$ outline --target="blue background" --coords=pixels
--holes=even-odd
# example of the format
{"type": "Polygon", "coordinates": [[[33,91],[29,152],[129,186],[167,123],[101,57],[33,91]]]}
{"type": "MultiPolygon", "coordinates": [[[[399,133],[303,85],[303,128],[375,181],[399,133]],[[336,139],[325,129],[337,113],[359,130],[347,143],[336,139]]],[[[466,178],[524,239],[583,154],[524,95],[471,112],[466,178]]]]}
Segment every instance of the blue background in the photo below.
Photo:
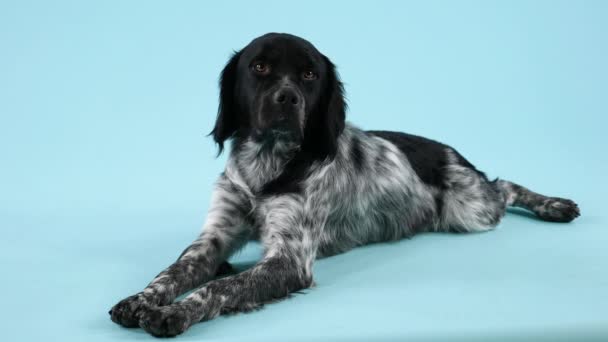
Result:
{"type": "MultiPolygon", "coordinates": [[[[354,2],[306,1],[297,5],[286,2],[120,1],[1,1],[0,6],[0,249],[2,306],[0,320],[2,340],[127,341],[152,339],[140,329],[126,330],[110,322],[107,311],[118,300],[141,289],[197,235],[204,218],[214,180],[223,168],[225,156],[215,159],[215,147],[207,136],[216,116],[218,74],[232,51],[268,31],[288,32],[308,38],[337,64],[348,91],[350,122],[365,128],[402,130],[450,143],[487,174],[513,180],[542,193],[576,199],[583,216],[572,224],[553,224],[510,213],[494,232],[468,235],[424,234],[407,241],[365,247],[315,263],[316,288],[255,313],[221,318],[192,327],[179,339],[221,341],[409,339],[414,340],[567,339],[573,336],[608,340],[608,234],[606,206],[608,83],[608,1],[494,1],[354,2]]],[[[260,249],[251,245],[234,259],[241,268],[253,263],[260,249]]]]}

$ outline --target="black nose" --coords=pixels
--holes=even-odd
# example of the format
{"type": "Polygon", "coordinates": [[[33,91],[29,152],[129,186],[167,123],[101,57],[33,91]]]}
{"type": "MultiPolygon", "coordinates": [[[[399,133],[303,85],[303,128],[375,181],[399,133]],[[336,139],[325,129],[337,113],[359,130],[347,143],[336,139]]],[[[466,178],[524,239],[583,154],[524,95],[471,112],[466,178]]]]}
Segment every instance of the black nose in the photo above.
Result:
{"type": "Polygon", "coordinates": [[[300,95],[291,87],[283,87],[273,94],[273,99],[275,103],[280,105],[287,106],[297,106],[301,101],[300,95]]]}

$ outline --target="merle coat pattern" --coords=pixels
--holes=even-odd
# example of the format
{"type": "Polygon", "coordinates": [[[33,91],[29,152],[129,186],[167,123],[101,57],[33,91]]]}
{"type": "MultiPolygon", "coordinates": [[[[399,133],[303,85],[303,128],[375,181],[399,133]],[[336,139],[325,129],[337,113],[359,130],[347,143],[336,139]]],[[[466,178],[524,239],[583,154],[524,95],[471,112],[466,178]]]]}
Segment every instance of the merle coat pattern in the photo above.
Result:
{"type": "Polygon", "coordinates": [[[364,131],[345,122],[346,107],[342,84],[331,61],[306,40],[290,35],[273,33],[257,38],[231,58],[221,75],[219,112],[212,134],[222,152],[225,141],[232,140],[230,155],[225,170],[217,181],[203,232],[180,256],[176,262],[163,271],[141,292],[122,300],[110,310],[112,321],[127,327],[139,327],[156,336],[173,336],[183,332],[194,323],[211,319],[223,313],[248,311],[312,285],[314,259],[343,252],[364,244],[401,239],[423,231],[482,232],[497,226],[508,205],[530,210],[546,221],[569,222],[579,215],[578,206],[570,200],[544,196],[505,180],[490,181],[453,148],[429,139],[403,133],[383,131],[364,131]],[[227,258],[251,239],[259,240],[264,246],[263,257],[253,268],[215,280],[215,275],[229,272],[227,258]],[[194,288],[193,293],[174,303],[177,297],[194,288]]]}

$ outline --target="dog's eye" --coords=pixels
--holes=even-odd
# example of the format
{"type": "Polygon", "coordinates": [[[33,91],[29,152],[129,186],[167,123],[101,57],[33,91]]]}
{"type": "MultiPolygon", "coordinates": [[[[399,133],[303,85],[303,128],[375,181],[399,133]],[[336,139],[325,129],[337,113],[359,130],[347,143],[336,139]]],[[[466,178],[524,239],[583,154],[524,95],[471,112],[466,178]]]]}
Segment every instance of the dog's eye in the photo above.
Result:
{"type": "Polygon", "coordinates": [[[306,80],[313,80],[317,78],[317,76],[313,71],[309,70],[304,72],[303,71],[302,77],[306,80]]]}
{"type": "Polygon", "coordinates": [[[253,69],[256,72],[262,74],[266,74],[269,72],[270,68],[268,64],[261,62],[259,62],[254,64],[253,69]]]}

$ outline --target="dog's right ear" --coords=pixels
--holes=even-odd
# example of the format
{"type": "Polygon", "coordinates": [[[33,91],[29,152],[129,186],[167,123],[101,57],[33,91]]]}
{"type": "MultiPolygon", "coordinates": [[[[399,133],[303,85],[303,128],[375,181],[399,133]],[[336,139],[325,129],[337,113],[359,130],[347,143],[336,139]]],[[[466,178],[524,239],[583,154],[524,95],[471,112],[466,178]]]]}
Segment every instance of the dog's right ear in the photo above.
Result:
{"type": "Polygon", "coordinates": [[[220,90],[219,106],[215,126],[210,134],[218,145],[218,155],[222,153],[224,146],[224,142],[235,134],[239,127],[238,114],[239,109],[236,100],[235,92],[237,71],[237,67],[241,52],[235,52],[230,59],[222,71],[219,82],[220,90]]]}

